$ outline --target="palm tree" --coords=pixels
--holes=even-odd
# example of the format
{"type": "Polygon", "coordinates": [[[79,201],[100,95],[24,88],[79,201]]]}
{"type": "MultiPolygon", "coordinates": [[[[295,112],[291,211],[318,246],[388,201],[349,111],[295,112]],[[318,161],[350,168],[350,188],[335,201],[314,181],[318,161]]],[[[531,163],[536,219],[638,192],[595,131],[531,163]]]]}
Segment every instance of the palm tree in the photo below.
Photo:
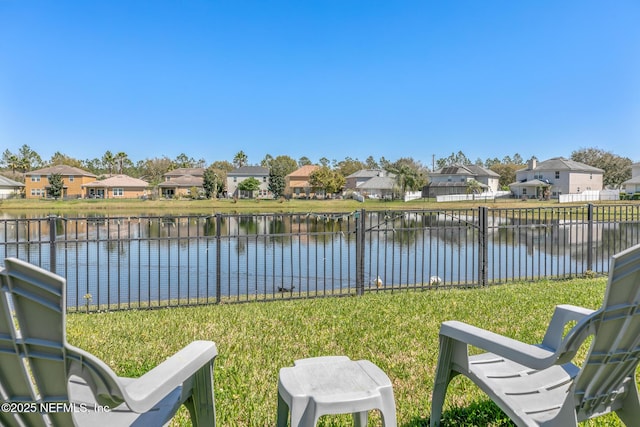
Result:
{"type": "Polygon", "coordinates": [[[113,154],[108,150],[107,150],[102,157],[103,168],[104,167],[109,170],[109,174],[113,173],[114,162],[115,160],[113,154]]]}
{"type": "Polygon", "coordinates": [[[237,168],[239,168],[245,165],[246,165],[248,158],[246,154],[241,150],[234,156],[233,163],[236,167],[237,168]]]}
{"type": "Polygon", "coordinates": [[[114,163],[118,164],[118,174],[122,174],[123,172],[123,165],[128,156],[125,152],[119,152],[113,157],[114,163]]]}

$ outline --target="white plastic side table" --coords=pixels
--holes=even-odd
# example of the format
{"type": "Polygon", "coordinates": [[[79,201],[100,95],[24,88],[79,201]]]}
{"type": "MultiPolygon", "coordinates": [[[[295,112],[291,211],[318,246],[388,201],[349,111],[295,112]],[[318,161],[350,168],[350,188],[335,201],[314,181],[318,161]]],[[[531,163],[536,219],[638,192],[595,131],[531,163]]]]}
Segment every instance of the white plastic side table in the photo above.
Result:
{"type": "Polygon", "coordinates": [[[291,427],[313,427],[322,415],[353,413],[355,427],[367,427],[368,410],[377,409],[381,412],[385,427],[397,427],[395,401],[391,381],[379,367],[367,360],[352,361],[347,356],[325,356],[294,361],[294,367],[288,367],[280,369],[278,388],[278,404],[277,427],[286,427],[290,412],[291,427]]]}

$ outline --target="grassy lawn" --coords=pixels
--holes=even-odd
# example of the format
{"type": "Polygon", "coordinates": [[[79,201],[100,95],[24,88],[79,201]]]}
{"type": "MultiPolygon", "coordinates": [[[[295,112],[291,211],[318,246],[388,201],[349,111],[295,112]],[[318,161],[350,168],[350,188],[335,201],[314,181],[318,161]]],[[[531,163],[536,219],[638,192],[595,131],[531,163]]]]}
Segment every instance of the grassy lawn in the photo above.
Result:
{"type": "Polygon", "coordinates": [[[499,208],[533,208],[558,205],[557,201],[540,201],[532,200],[524,202],[512,199],[501,199],[494,202],[483,201],[439,203],[432,199],[422,199],[408,202],[398,201],[367,200],[363,203],[352,200],[307,200],[293,199],[289,201],[246,199],[236,201],[229,199],[207,200],[116,200],[112,199],[102,200],[85,200],[10,199],[0,201],[0,209],[14,215],[26,214],[32,216],[51,214],[69,216],[90,213],[101,213],[113,216],[122,215],[138,215],[147,213],[151,215],[171,214],[175,215],[184,214],[240,213],[256,212],[271,213],[302,212],[348,212],[360,209],[382,210],[393,209],[397,210],[416,209],[451,209],[484,206],[499,208]]]}
{"type": "MultiPolygon", "coordinates": [[[[369,359],[386,372],[393,381],[399,426],[428,426],[431,393],[438,352],[438,330],[441,322],[450,319],[462,320],[531,343],[541,341],[555,304],[568,303],[593,308],[599,307],[604,293],[605,278],[515,284],[483,289],[386,293],[376,293],[355,297],[165,309],[160,310],[68,315],[68,341],[104,359],[119,375],[138,377],[192,340],[207,339],[217,342],[219,354],[215,364],[215,394],[218,426],[274,426],[276,419],[278,370],[289,365],[296,359],[324,355],[346,355],[354,359],[369,359]]],[[[471,382],[458,376],[450,386],[445,405],[446,426],[509,425],[509,421],[471,382]]],[[[323,426],[348,426],[352,421],[348,415],[322,418],[323,426]]],[[[615,416],[608,416],[586,425],[595,426],[621,425],[615,416]]],[[[182,409],[173,425],[189,425],[187,411],[182,409]]],[[[380,425],[375,413],[369,425],[380,425]]]]}

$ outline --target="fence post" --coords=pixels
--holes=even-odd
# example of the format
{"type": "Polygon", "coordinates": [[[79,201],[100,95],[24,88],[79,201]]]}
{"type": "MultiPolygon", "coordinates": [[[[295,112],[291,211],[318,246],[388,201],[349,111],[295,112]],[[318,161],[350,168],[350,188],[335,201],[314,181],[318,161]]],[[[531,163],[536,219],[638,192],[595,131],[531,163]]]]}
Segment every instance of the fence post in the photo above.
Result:
{"type": "Polygon", "coordinates": [[[365,208],[355,212],[356,242],[356,295],[364,295],[364,266],[365,228],[365,208]]]}
{"type": "Polygon", "coordinates": [[[57,260],[56,251],[56,221],[57,217],[54,215],[49,215],[49,253],[50,251],[49,269],[52,273],[56,274],[56,258],[57,260]]]}
{"type": "Polygon", "coordinates": [[[484,206],[479,207],[478,236],[479,243],[478,254],[478,284],[481,286],[486,286],[488,281],[487,276],[487,269],[488,247],[487,241],[488,231],[488,207],[484,206]]]}
{"type": "Polygon", "coordinates": [[[588,228],[587,233],[587,270],[592,272],[593,268],[593,239],[594,217],[594,205],[589,202],[587,213],[588,217],[587,219],[588,225],[587,223],[588,228]]]}
{"type": "Polygon", "coordinates": [[[217,212],[215,216],[216,220],[216,235],[216,267],[215,271],[216,281],[216,303],[221,303],[221,214],[217,212]]]}

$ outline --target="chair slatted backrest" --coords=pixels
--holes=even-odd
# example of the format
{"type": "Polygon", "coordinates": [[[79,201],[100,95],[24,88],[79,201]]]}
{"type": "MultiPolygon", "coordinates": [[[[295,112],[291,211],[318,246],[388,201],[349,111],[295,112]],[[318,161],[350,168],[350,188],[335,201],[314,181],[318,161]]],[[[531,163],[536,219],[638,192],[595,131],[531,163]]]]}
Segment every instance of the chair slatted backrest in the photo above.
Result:
{"type": "Polygon", "coordinates": [[[22,403],[30,403],[35,412],[10,413],[0,413],[1,425],[14,426],[24,425],[35,426],[69,426],[73,424],[70,410],[61,407],[61,411],[44,414],[40,412],[47,404],[56,403],[68,406],[67,375],[65,351],[66,334],[65,327],[65,279],[17,259],[9,258],[5,260],[5,269],[2,273],[2,287],[0,295],[0,397],[3,402],[22,403]]]}
{"type": "Polygon", "coordinates": [[[617,409],[621,403],[621,398],[626,386],[634,386],[636,368],[640,359],[640,245],[619,253],[611,259],[608,283],[602,307],[588,321],[593,324],[587,326],[595,332],[589,351],[582,368],[575,381],[575,390],[578,418],[583,420],[598,414],[617,409]]]}

